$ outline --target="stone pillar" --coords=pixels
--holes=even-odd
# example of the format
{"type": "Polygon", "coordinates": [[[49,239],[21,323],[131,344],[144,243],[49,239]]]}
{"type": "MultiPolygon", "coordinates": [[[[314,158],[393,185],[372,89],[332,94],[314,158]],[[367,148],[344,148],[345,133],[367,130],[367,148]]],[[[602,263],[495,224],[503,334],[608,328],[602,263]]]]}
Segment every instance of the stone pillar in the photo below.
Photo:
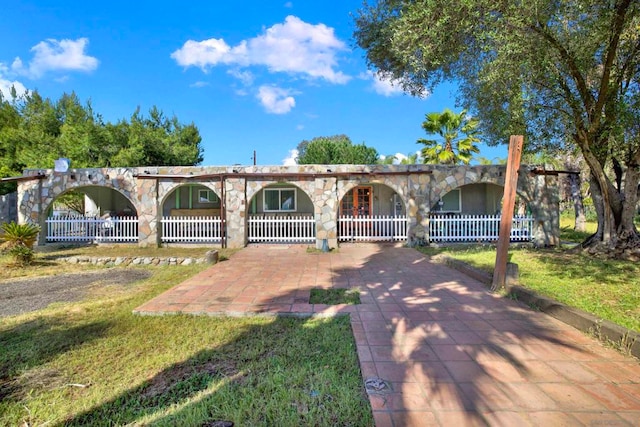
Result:
{"type": "Polygon", "coordinates": [[[42,245],[46,243],[46,213],[42,211],[42,190],[43,192],[42,180],[30,180],[18,182],[17,193],[17,223],[21,224],[30,223],[40,225],[41,228],[36,245],[42,245]]]}
{"type": "Polygon", "coordinates": [[[160,236],[158,228],[160,223],[159,217],[158,180],[150,179],[136,179],[136,195],[139,207],[138,214],[138,219],[139,237],[138,244],[142,247],[151,247],[160,245],[160,236]]]}
{"type": "Polygon", "coordinates": [[[430,175],[424,174],[410,177],[409,186],[409,196],[406,208],[409,224],[407,244],[413,246],[425,244],[428,240],[429,228],[429,216],[430,212],[429,197],[432,181],[430,175]]]}
{"type": "Polygon", "coordinates": [[[534,219],[532,240],[535,245],[543,247],[552,246],[558,246],[560,243],[560,226],[559,203],[558,180],[556,175],[536,175],[531,173],[524,167],[519,170],[519,178],[518,187],[523,189],[529,200],[529,208],[534,219]]]}
{"type": "Polygon", "coordinates": [[[322,249],[323,241],[326,238],[330,248],[334,248],[338,246],[338,241],[337,237],[338,231],[338,217],[337,182],[337,177],[323,177],[315,179],[315,190],[313,194],[314,198],[313,200],[316,224],[316,249],[322,249]]]}
{"type": "Polygon", "coordinates": [[[232,248],[241,248],[246,246],[247,242],[247,215],[246,184],[246,179],[242,178],[228,177],[224,183],[225,210],[226,216],[226,239],[227,247],[232,248]]]}

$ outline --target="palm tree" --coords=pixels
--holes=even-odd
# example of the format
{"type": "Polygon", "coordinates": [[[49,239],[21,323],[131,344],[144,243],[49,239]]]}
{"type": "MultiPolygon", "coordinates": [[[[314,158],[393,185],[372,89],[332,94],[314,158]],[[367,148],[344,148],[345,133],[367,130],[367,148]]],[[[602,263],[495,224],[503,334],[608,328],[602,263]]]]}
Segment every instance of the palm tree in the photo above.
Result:
{"type": "Polygon", "coordinates": [[[476,144],[479,140],[477,128],[479,124],[478,119],[468,118],[466,109],[457,114],[449,109],[445,109],[442,113],[433,112],[426,115],[426,119],[422,125],[427,134],[439,136],[439,139],[420,139],[416,142],[425,146],[421,151],[424,163],[455,164],[469,164],[474,153],[480,153],[476,144]]]}

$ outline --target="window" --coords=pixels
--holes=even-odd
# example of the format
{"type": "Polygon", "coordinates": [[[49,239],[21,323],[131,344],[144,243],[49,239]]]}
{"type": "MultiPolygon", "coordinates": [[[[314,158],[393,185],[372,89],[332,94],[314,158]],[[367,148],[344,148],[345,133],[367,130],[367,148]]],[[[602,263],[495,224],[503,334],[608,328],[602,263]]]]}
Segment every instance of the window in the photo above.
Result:
{"type": "Polygon", "coordinates": [[[296,210],[296,193],[295,189],[289,188],[273,188],[271,189],[265,189],[263,193],[264,198],[263,209],[266,212],[290,212],[296,210]]]}
{"type": "Polygon", "coordinates": [[[204,190],[200,189],[202,190],[198,190],[198,199],[199,203],[216,203],[220,200],[219,199],[217,195],[214,191],[210,190],[204,190]]]}
{"type": "Polygon", "coordinates": [[[452,190],[442,197],[438,205],[439,205],[438,211],[447,212],[461,212],[461,193],[459,189],[452,190]]]}

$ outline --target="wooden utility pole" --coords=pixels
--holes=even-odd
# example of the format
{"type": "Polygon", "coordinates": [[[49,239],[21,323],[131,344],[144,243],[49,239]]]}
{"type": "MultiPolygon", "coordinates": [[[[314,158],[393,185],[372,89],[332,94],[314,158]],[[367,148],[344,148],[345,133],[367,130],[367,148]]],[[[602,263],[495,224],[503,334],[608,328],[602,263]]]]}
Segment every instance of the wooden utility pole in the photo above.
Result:
{"type": "Polygon", "coordinates": [[[497,291],[504,287],[506,278],[509,244],[515,205],[518,174],[521,159],[523,143],[523,135],[512,135],[510,138],[505,180],[499,235],[497,247],[496,259],[492,282],[491,291],[497,291]]]}

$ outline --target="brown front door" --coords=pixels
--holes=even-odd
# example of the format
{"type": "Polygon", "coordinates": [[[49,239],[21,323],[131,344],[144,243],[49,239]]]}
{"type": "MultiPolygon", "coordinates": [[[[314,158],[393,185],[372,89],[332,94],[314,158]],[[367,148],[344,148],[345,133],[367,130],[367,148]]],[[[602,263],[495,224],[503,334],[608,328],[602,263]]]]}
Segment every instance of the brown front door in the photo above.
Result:
{"type": "Polygon", "coordinates": [[[368,186],[360,186],[354,188],[343,197],[340,208],[340,214],[343,216],[353,216],[358,217],[371,215],[372,211],[372,187],[368,186]]]}

